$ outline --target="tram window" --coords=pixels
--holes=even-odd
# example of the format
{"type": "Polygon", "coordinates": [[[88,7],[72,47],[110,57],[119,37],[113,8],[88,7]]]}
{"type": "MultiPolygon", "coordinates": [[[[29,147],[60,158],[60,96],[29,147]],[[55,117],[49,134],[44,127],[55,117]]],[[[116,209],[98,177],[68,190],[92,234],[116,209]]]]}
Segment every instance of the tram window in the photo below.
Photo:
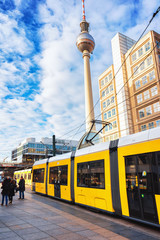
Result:
{"type": "Polygon", "coordinates": [[[68,168],[68,167],[66,164],[65,166],[51,167],[50,169],[49,182],[50,184],[54,184],[59,183],[61,185],[67,185],[68,168]]]}
{"type": "Polygon", "coordinates": [[[58,180],[58,167],[51,167],[50,170],[49,180],[49,184],[55,184],[58,180]]]}
{"type": "Polygon", "coordinates": [[[45,183],[44,182],[44,168],[40,168],[42,169],[34,169],[33,172],[33,182],[45,183]]]}
{"type": "Polygon", "coordinates": [[[79,163],[77,166],[77,186],[80,187],[100,188],[103,189],[105,188],[104,179],[104,160],[97,160],[99,161],[94,161],[82,163],[79,163]]]}
{"type": "Polygon", "coordinates": [[[24,174],[24,178],[26,181],[27,177],[27,174],[24,174]]]}
{"type": "Polygon", "coordinates": [[[31,173],[28,173],[28,180],[31,180],[31,173]]]}
{"type": "Polygon", "coordinates": [[[17,177],[19,180],[20,177],[18,173],[17,177]]]}

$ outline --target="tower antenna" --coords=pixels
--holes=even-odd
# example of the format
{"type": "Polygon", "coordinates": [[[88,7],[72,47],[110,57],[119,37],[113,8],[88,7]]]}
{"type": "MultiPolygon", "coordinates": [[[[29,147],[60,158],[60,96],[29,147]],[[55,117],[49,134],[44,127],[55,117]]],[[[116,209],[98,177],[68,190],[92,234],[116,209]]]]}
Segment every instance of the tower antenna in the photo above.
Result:
{"type": "Polygon", "coordinates": [[[85,13],[85,7],[84,0],[82,0],[82,19],[85,20],[86,20],[85,13]]]}

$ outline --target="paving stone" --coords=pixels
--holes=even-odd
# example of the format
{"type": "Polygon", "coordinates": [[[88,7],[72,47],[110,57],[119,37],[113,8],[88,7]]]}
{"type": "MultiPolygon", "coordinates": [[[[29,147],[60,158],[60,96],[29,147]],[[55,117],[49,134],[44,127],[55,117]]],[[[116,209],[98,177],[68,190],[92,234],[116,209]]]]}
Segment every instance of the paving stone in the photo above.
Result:
{"type": "Polygon", "coordinates": [[[98,234],[96,234],[96,235],[88,237],[87,238],[91,240],[103,240],[110,239],[108,237],[104,237],[98,234]]]}
{"type": "Polygon", "coordinates": [[[49,235],[54,237],[58,235],[62,235],[66,234],[71,233],[71,232],[65,229],[61,228],[59,229],[48,230],[47,232],[49,235]]]}
{"type": "Polygon", "coordinates": [[[37,228],[38,228],[42,231],[48,232],[48,230],[52,230],[57,229],[57,230],[62,228],[54,224],[50,224],[48,225],[37,226],[37,228]]]}
{"type": "Polygon", "coordinates": [[[23,236],[27,234],[39,232],[40,230],[37,228],[32,227],[23,229],[14,230],[18,235],[23,237],[23,236]]]}
{"type": "Polygon", "coordinates": [[[140,227],[140,224],[133,223],[122,219],[115,218],[105,215],[94,213],[78,207],[74,205],[67,204],[56,200],[47,198],[39,195],[26,193],[27,199],[26,201],[19,201],[15,198],[19,196],[15,196],[13,206],[4,207],[0,207],[0,239],[9,240],[34,240],[38,239],[51,240],[88,240],[86,239],[95,240],[124,240],[128,239],[133,240],[158,240],[160,235],[157,231],[155,231],[148,227],[143,226],[143,228],[140,227]],[[155,236],[152,236],[152,232],[154,232],[155,236]]]}
{"type": "Polygon", "coordinates": [[[67,233],[69,234],[65,234],[56,236],[56,239],[59,240],[70,240],[68,239],[73,240],[84,240],[84,236],[78,235],[80,234],[72,233],[67,233]]]}
{"type": "Polygon", "coordinates": [[[13,238],[18,238],[19,236],[15,233],[11,231],[3,233],[0,233],[0,239],[5,239],[8,238],[6,239],[13,238]]]}
{"type": "Polygon", "coordinates": [[[26,233],[23,237],[24,240],[34,240],[45,239],[49,237],[49,235],[43,232],[40,231],[36,233],[27,234],[26,233]]]}
{"type": "MultiPolygon", "coordinates": [[[[7,227],[4,227],[0,228],[0,233],[8,232],[12,231],[7,227]]],[[[5,226],[5,225],[4,224],[4,226],[5,226]]]]}
{"type": "Polygon", "coordinates": [[[25,223],[27,224],[16,225],[10,226],[10,229],[13,230],[23,229],[27,228],[32,227],[32,225],[25,223]]]}
{"type": "Polygon", "coordinates": [[[87,237],[96,235],[95,232],[94,232],[90,230],[83,230],[85,231],[76,232],[79,234],[84,237],[87,237]]]}

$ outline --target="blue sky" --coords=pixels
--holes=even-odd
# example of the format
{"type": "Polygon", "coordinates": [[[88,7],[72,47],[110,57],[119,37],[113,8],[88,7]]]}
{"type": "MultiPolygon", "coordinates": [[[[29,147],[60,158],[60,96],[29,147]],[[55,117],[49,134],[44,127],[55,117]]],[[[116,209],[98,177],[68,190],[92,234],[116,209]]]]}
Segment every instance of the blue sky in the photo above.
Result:
{"type": "MultiPolygon", "coordinates": [[[[42,137],[50,137],[54,134],[58,137],[79,139],[83,134],[85,130],[85,125],[80,129],[80,133],[75,135],[76,130],[65,136],[65,134],[83,123],[85,119],[84,100],[83,65],[83,61],[81,53],[76,49],[76,39],[80,31],[79,24],[82,18],[81,0],[1,0],[0,3],[0,104],[0,161],[6,157],[10,160],[11,152],[21,141],[28,137],[36,137],[37,141],[42,137]]],[[[91,57],[91,71],[93,88],[94,104],[99,99],[98,80],[98,76],[108,67],[112,64],[111,44],[111,40],[116,33],[120,32],[136,40],[138,39],[141,34],[159,5],[159,0],[97,0],[86,0],[85,4],[87,21],[90,22],[90,33],[94,37],[96,45],[94,53],[91,57]]],[[[147,31],[152,30],[159,32],[160,12],[153,21],[147,31]]],[[[99,115],[100,110],[99,102],[95,108],[95,116],[99,115]]]]}

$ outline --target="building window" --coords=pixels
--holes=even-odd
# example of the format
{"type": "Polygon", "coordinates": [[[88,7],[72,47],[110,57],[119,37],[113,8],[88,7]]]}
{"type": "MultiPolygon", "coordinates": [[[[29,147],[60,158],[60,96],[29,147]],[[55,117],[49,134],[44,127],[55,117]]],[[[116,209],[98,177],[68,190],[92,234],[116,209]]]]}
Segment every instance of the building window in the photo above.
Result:
{"type": "Polygon", "coordinates": [[[105,77],[105,85],[108,81],[108,77],[109,76],[105,77]]]}
{"type": "Polygon", "coordinates": [[[150,56],[146,59],[147,65],[148,66],[152,64],[152,56],[150,56]]]}
{"type": "Polygon", "coordinates": [[[117,121],[114,121],[113,124],[113,128],[116,128],[117,126],[117,121]]]}
{"type": "Polygon", "coordinates": [[[158,120],[157,119],[156,124],[157,127],[160,126],[160,120],[158,120]]]}
{"type": "Polygon", "coordinates": [[[101,80],[101,87],[104,86],[104,80],[101,80]]]}
{"type": "Polygon", "coordinates": [[[149,107],[146,107],[146,114],[147,116],[152,114],[152,110],[151,106],[147,106],[149,107]]]}
{"type": "Polygon", "coordinates": [[[149,42],[145,44],[145,51],[148,51],[151,47],[150,46],[150,42],[149,42]]]}
{"type": "Polygon", "coordinates": [[[153,71],[149,73],[149,79],[150,81],[154,79],[155,79],[155,72],[153,71]]]}
{"type": "Polygon", "coordinates": [[[136,90],[137,89],[140,87],[141,87],[140,79],[139,81],[138,79],[135,83],[136,90]]]}
{"type": "Polygon", "coordinates": [[[107,99],[107,106],[111,105],[110,104],[110,99],[107,99]]]}
{"type": "Polygon", "coordinates": [[[159,112],[160,110],[160,103],[158,102],[154,104],[153,105],[154,112],[159,112]]]}
{"type": "Polygon", "coordinates": [[[160,42],[158,41],[156,41],[157,48],[160,49],[160,42]]]}
{"type": "Polygon", "coordinates": [[[143,98],[142,100],[142,94],[138,94],[140,95],[137,95],[137,103],[138,103],[142,102],[143,98]]]}
{"type": "Polygon", "coordinates": [[[143,76],[145,77],[142,77],[142,83],[143,85],[147,84],[147,76],[143,76]]]}
{"type": "Polygon", "coordinates": [[[106,108],[106,102],[104,100],[103,105],[103,109],[106,108]]]}
{"type": "Polygon", "coordinates": [[[132,56],[132,62],[134,62],[137,58],[136,53],[135,52],[132,56]]]}
{"type": "Polygon", "coordinates": [[[105,131],[108,131],[108,125],[105,126],[105,131]]]}
{"type": "Polygon", "coordinates": [[[157,86],[153,86],[155,87],[151,88],[151,95],[154,96],[158,94],[158,91],[157,86]]]}
{"type": "Polygon", "coordinates": [[[109,92],[109,88],[106,88],[106,96],[109,92]]]}
{"type": "Polygon", "coordinates": [[[114,109],[116,108],[112,109],[112,116],[115,116],[116,114],[116,110],[114,109]]]}
{"type": "Polygon", "coordinates": [[[111,116],[111,111],[108,111],[108,118],[112,117],[111,116]]]}
{"type": "Polygon", "coordinates": [[[139,117],[142,118],[144,117],[144,109],[140,109],[142,110],[139,110],[139,117]]]}
{"type": "Polygon", "coordinates": [[[142,125],[141,126],[141,131],[145,131],[147,129],[146,124],[142,125]]]}
{"type": "Polygon", "coordinates": [[[104,120],[107,119],[107,113],[104,113],[104,120]]]}
{"type": "Polygon", "coordinates": [[[113,79],[112,78],[112,73],[110,73],[109,76],[109,80],[113,79]]]}
{"type": "Polygon", "coordinates": [[[105,91],[102,91],[102,97],[106,96],[105,95],[105,91]]]}
{"type": "Polygon", "coordinates": [[[145,67],[145,62],[142,62],[140,65],[140,70],[142,71],[145,67]]]}
{"type": "Polygon", "coordinates": [[[111,97],[111,103],[114,103],[115,97],[113,97],[115,96],[111,97]]]}
{"type": "Polygon", "coordinates": [[[108,136],[106,137],[105,138],[105,142],[106,142],[110,141],[110,137],[108,136]]]}
{"type": "Polygon", "coordinates": [[[138,74],[138,69],[139,71],[138,66],[137,66],[133,68],[133,71],[134,75],[138,74]]]}
{"type": "Polygon", "coordinates": [[[148,124],[148,127],[149,129],[154,128],[154,122],[152,122],[148,124]]]}
{"type": "Polygon", "coordinates": [[[77,165],[77,186],[80,187],[97,188],[104,189],[105,187],[104,169],[104,160],[97,160],[99,161],[95,161],[79,163],[77,165]]]}
{"type": "Polygon", "coordinates": [[[143,48],[140,48],[138,51],[138,56],[141,57],[139,56],[143,55],[143,48]]]}
{"type": "Polygon", "coordinates": [[[118,133],[115,133],[114,135],[114,139],[118,139],[119,137],[118,133]]]}
{"type": "Polygon", "coordinates": [[[109,124],[109,130],[112,130],[112,124],[109,124]]]}
{"type": "Polygon", "coordinates": [[[113,85],[114,84],[110,85],[110,92],[113,91],[113,85]]]}
{"type": "Polygon", "coordinates": [[[112,141],[114,140],[114,136],[112,134],[110,137],[111,142],[112,141]]]}
{"type": "Polygon", "coordinates": [[[150,94],[148,89],[147,91],[146,91],[142,94],[144,94],[144,100],[146,100],[150,98],[150,94]]]}

